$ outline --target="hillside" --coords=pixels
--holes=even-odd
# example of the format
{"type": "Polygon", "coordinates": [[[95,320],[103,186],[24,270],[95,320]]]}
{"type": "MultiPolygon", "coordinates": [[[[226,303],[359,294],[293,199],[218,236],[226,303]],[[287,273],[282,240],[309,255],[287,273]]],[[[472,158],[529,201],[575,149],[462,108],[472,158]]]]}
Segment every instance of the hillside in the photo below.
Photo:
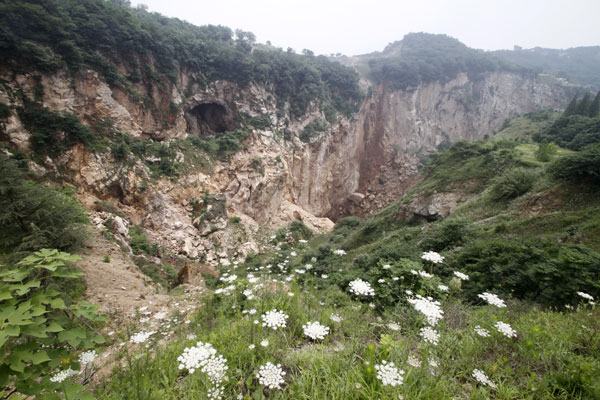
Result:
{"type": "MultiPolygon", "coordinates": [[[[600,295],[599,132],[600,93],[587,92],[589,81],[558,77],[536,67],[470,48],[447,35],[409,34],[380,51],[361,56],[329,58],[255,42],[254,34],[221,26],[195,26],[119,0],[6,0],[0,8],[0,399],[373,399],[377,398],[570,399],[600,398],[599,323],[596,301],[600,295]]],[[[581,76],[594,77],[593,64],[582,62],[581,76]]]]}

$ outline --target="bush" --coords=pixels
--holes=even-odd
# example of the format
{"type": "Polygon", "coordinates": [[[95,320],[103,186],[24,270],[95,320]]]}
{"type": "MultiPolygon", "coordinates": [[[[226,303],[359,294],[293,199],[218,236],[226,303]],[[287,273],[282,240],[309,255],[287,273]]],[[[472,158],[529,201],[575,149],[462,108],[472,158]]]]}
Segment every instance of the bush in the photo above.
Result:
{"type": "Polygon", "coordinates": [[[556,154],[558,150],[558,146],[551,142],[543,141],[545,142],[540,143],[538,148],[535,154],[535,156],[538,161],[545,162],[551,161],[551,160],[556,154]]]}
{"type": "Polygon", "coordinates": [[[537,178],[537,174],[533,171],[522,168],[515,168],[508,171],[494,181],[494,183],[491,188],[491,195],[492,199],[497,201],[502,200],[509,200],[527,193],[533,186],[537,178]]]}
{"type": "Polygon", "coordinates": [[[88,221],[85,212],[76,200],[56,190],[28,179],[25,170],[20,167],[17,162],[0,153],[0,211],[0,248],[5,251],[18,253],[36,251],[45,247],[51,247],[63,250],[73,250],[79,248],[84,242],[87,236],[87,231],[85,225],[88,221]]]}
{"type": "Polygon", "coordinates": [[[433,224],[420,245],[423,250],[428,251],[432,250],[438,252],[446,250],[454,247],[463,245],[474,236],[474,229],[470,221],[460,218],[451,218],[436,224],[433,224]]]}
{"type": "Polygon", "coordinates": [[[139,226],[135,225],[129,229],[130,241],[130,245],[132,249],[135,254],[144,254],[150,256],[158,256],[159,254],[158,246],[155,244],[149,242],[146,234],[143,228],[139,226]]]}
{"type": "Polygon", "coordinates": [[[504,241],[485,241],[481,240],[468,245],[449,262],[452,267],[463,270],[470,275],[470,280],[463,283],[464,290],[470,300],[477,301],[477,295],[486,291],[520,299],[532,301],[548,306],[561,308],[568,304],[576,304],[581,300],[575,292],[580,291],[588,293],[595,297],[600,295],[600,254],[580,245],[563,245],[558,247],[553,243],[528,243],[504,241]]]}
{"type": "Polygon", "coordinates": [[[306,143],[310,142],[311,138],[315,137],[320,133],[325,131],[328,129],[328,125],[320,119],[315,119],[306,125],[300,134],[300,140],[306,143]]]}
{"type": "Polygon", "coordinates": [[[562,180],[587,180],[593,184],[600,185],[600,144],[596,144],[585,148],[579,152],[566,156],[555,161],[548,167],[548,171],[555,179],[562,180]]]}

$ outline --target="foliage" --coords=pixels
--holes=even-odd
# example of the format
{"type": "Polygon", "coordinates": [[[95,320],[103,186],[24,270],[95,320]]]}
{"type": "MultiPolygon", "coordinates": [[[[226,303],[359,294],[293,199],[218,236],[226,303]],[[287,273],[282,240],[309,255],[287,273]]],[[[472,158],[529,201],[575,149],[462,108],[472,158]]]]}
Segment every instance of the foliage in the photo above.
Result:
{"type": "Polygon", "coordinates": [[[203,139],[199,137],[192,137],[189,139],[192,144],[209,155],[222,160],[226,160],[242,148],[242,143],[248,136],[250,132],[240,129],[233,131],[227,131],[215,138],[203,139]]]}
{"type": "Polygon", "coordinates": [[[316,136],[320,133],[325,131],[328,129],[328,125],[320,119],[315,119],[307,124],[303,129],[300,134],[300,140],[306,143],[310,142],[311,139],[316,136]]]}
{"type": "Polygon", "coordinates": [[[455,39],[445,35],[437,35],[422,33],[412,33],[404,36],[401,41],[392,43],[385,48],[382,54],[370,59],[369,63],[372,77],[379,82],[387,82],[395,89],[404,89],[433,81],[446,82],[456,77],[458,73],[465,72],[469,74],[472,79],[476,79],[486,72],[501,70],[523,73],[531,72],[529,70],[504,61],[490,54],[469,48],[455,39]]]}
{"type": "Polygon", "coordinates": [[[428,251],[434,251],[439,252],[463,245],[472,239],[475,235],[475,229],[470,221],[464,218],[457,217],[447,219],[438,224],[433,224],[425,234],[423,239],[420,244],[421,248],[428,251]]]}
{"type": "Polygon", "coordinates": [[[144,230],[142,227],[136,225],[132,225],[129,230],[130,239],[129,243],[132,249],[135,254],[144,254],[150,256],[158,256],[159,254],[158,246],[154,243],[150,243],[144,230]]]}
{"type": "Polygon", "coordinates": [[[309,103],[329,104],[345,114],[355,112],[362,97],[358,84],[358,76],[354,70],[324,57],[310,57],[256,45],[252,33],[245,32],[234,40],[232,30],[226,27],[209,25],[198,27],[178,19],[165,17],[157,13],[148,12],[144,7],[131,8],[123,2],[95,0],[50,0],[42,2],[31,2],[19,0],[10,0],[0,3],[0,63],[21,71],[53,72],[65,66],[74,72],[83,67],[90,67],[101,73],[109,84],[124,88],[131,94],[136,93],[131,86],[140,82],[159,83],[165,93],[170,93],[168,86],[176,82],[180,69],[193,70],[200,86],[219,80],[232,81],[244,86],[253,81],[265,84],[274,89],[281,107],[288,101],[293,116],[303,115],[309,103]],[[122,65],[127,72],[120,73],[116,65],[122,65]]]}
{"type": "Polygon", "coordinates": [[[503,50],[493,51],[492,54],[499,58],[515,64],[541,72],[554,75],[562,78],[566,78],[569,82],[577,84],[591,87],[596,90],[600,89],[600,73],[598,73],[597,64],[600,59],[600,46],[590,46],[565,49],[552,49],[536,47],[531,49],[522,49],[517,47],[513,50],[503,50]]]}
{"type": "Polygon", "coordinates": [[[76,200],[56,190],[28,179],[26,174],[26,170],[20,167],[17,162],[9,158],[5,154],[0,154],[0,169],[2,173],[0,177],[0,247],[5,251],[21,253],[35,251],[45,247],[53,247],[62,250],[71,250],[80,247],[87,236],[85,226],[87,222],[87,216],[76,200]]]}
{"type": "Polygon", "coordinates": [[[540,143],[536,152],[535,156],[538,161],[545,162],[551,161],[553,157],[557,154],[558,148],[555,143],[545,141],[540,143]]]}
{"type": "Polygon", "coordinates": [[[593,145],[587,146],[580,151],[571,155],[566,156],[555,161],[548,167],[549,172],[554,178],[562,180],[586,180],[596,185],[600,185],[600,143],[593,145]]]}
{"type": "Polygon", "coordinates": [[[513,199],[526,193],[533,187],[533,185],[537,178],[536,172],[523,168],[515,168],[507,171],[495,180],[490,190],[491,198],[497,201],[513,199]]]}
{"type": "Polygon", "coordinates": [[[558,247],[551,243],[516,242],[497,240],[476,240],[454,256],[450,264],[455,268],[466,271],[471,279],[462,285],[469,299],[476,300],[479,293],[487,292],[500,293],[507,296],[560,308],[569,305],[575,304],[580,300],[575,292],[582,291],[596,296],[600,295],[600,254],[581,246],[568,244],[558,247]]]}
{"type": "Polygon", "coordinates": [[[24,126],[31,134],[31,142],[33,150],[38,154],[45,155],[56,156],[78,143],[82,143],[89,149],[93,151],[103,150],[105,147],[99,137],[89,128],[81,124],[77,116],[67,111],[57,112],[51,111],[45,107],[41,107],[25,99],[24,106],[16,109],[24,126]]]}
{"type": "Polygon", "coordinates": [[[26,257],[13,268],[0,268],[0,349],[0,394],[10,393],[13,386],[19,394],[41,398],[58,398],[54,392],[58,390],[68,392],[71,399],[91,399],[90,395],[83,392],[83,386],[68,381],[63,384],[50,382],[50,375],[53,371],[68,369],[79,370],[80,366],[76,359],[76,351],[83,349],[89,349],[104,342],[104,338],[88,328],[105,320],[96,313],[97,307],[84,301],[68,306],[63,299],[60,291],[51,288],[53,281],[77,278],[82,274],[68,265],[80,258],[55,250],[44,249],[26,257]]]}

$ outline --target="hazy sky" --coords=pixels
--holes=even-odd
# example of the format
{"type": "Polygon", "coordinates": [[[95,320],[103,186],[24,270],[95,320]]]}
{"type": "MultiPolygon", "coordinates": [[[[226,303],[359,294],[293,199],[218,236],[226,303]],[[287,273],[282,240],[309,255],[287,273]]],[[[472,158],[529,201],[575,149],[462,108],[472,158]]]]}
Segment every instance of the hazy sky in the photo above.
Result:
{"type": "Polygon", "coordinates": [[[388,43],[401,39],[406,33],[415,32],[444,33],[456,38],[470,47],[484,49],[512,49],[514,44],[528,49],[535,46],[557,48],[596,45],[600,45],[600,0],[412,0],[408,1],[364,0],[210,0],[132,0],[133,5],[146,4],[150,11],[155,11],[167,16],[180,18],[197,25],[214,24],[253,32],[259,42],[271,41],[273,45],[284,48],[291,47],[298,52],[305,48],[312,50],[317,54],[343,53],[349,56],[382,50],[388,43]]]}

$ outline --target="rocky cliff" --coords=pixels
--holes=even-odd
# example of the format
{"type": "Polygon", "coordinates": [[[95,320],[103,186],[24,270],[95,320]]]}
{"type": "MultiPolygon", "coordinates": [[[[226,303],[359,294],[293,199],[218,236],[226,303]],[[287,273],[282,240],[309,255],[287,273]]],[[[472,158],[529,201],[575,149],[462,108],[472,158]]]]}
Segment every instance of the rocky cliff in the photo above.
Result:
{"type": "Polygon", "coordinates": [[[67,180],[81,189],[81,198],[90,210],[103,201],[110,201],[134,223],[145,227],[153,239],[178,252],[194,257],[204,253],[212,263],[228,257],[224,243],[246,237],[245,244],[237,250],[241,255],[257,250],[256,234],[260,225],[279,225],[298,218],[317,230],[329,230],[332,226],[332,220],[348,214],[361,215],[381,208],[397,197],[414,182],[420,157],[436,150],[439,145],[461,139],[474,139],[493,134],[507,117],[544,108],[562,108],[572,93],[572,88],[561,83],[508,72],[490,72],[475,80],[462,73],[447,83],[432,82],[404,90],[391,90],[384,84],[361,82],[367,96],[358,113],[350,118],[340,117],[307,143],[299,139],[300,133],[312,121],[326,118],[315,104],[302,118],[293,118],[288,108],[277,108],[275,95],[268,88],[255,84],[242,87],[230,82],[218,81],[205,87],[198,85],[192,72],[180,71],[174,86],[160,82],[139,84],[139,92],[149,93],[144,100],[136,99],[122,89],[110,87],[93,70],[83,70],[74,75],[64,71],[53,74],[17,74],[5,72],[1,77],[0,101],[11,105],[13,111],[3,123],[4,139],[25,153],[30,152],[30,136],[15,110],[23,104],[23,97],[38,98],[39,105],[54,111],[70,111],[89,126],[107,120],[115,129],[145,140],[169,144],[177,149],[176,161],[187,168],[175,179],[152,179],[147,164],[139,160],[125,164],[109,151],[92,152],[79,144],[54,159],[48,157],[30,165],[37,173],[67,180]],[[268,124],[253,129],[244,142],[244,148],[225,161],[216,161],[211,168],[199,168],[178,141],[187,137],[216,137],[239,126],[242,119],[258,117],[268,124]],[[201,218],[195,210],[198,202],[207,202],[206,193],[219,194],[225,205],[221,213],[201,218]],[[234,229],[228,222],[230,216],[239,216],[243,223],[234,229]]]}

